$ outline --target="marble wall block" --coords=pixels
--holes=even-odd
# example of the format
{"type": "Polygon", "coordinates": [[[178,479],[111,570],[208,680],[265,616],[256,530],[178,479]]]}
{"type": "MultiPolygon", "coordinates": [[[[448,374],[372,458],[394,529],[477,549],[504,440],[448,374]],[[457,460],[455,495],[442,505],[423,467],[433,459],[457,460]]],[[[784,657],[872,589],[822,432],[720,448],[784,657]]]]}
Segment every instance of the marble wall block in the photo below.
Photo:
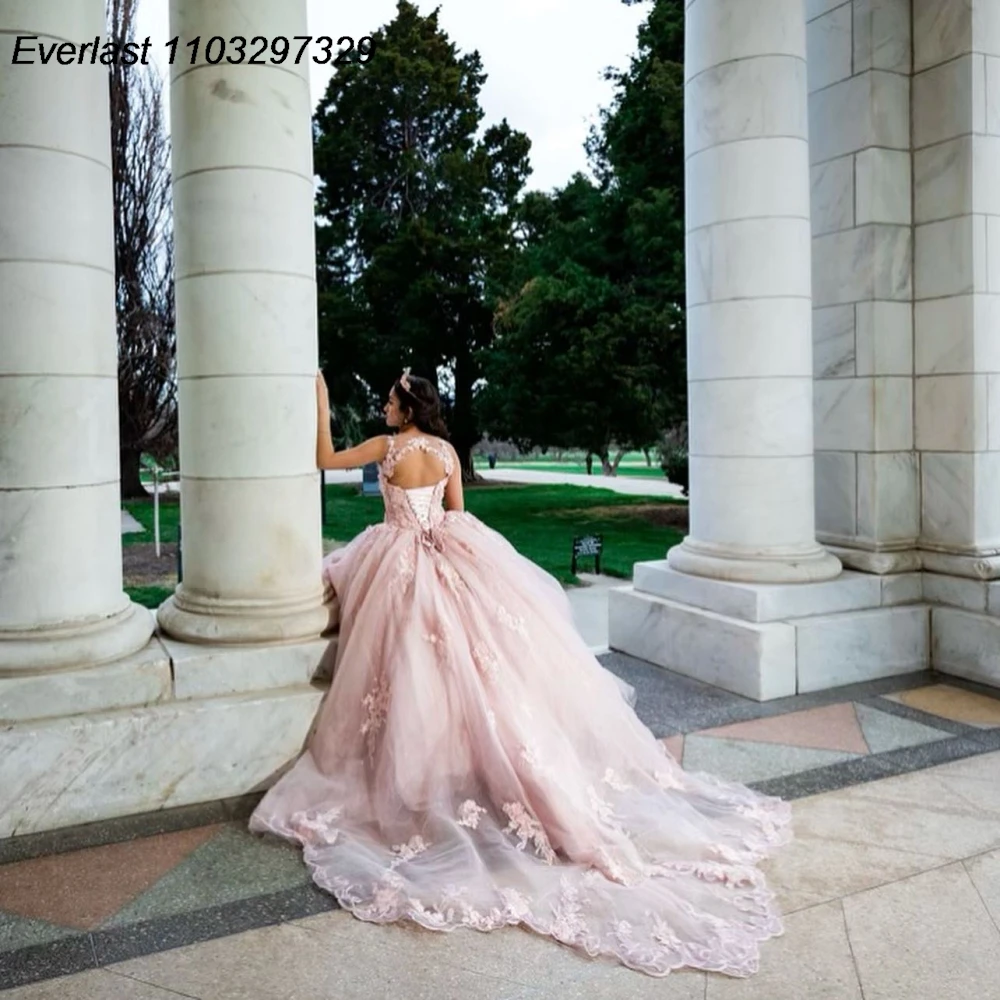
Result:
{"type": "Polygon", "coordinates": [[[855,157],[856,191],[856,225],[861,226],[871,223],[882,223],[909,226],[912,218],[911,203],[911,157],[908,151],[869,148],[858,152],[855,157]]]}
{"type": "Polygon", "coordinates": [[[984,133],[986,121],[986,76],[985,57],[975,54],[966,54],[952,60],[917,73],[913,78],[913,148],[918,149],[958,137],[969,132],[984,133]]]}
{"type": "Polygon", "coordinates": [[[986,375],[962,374],[920,376],[915,381],[915,436],[917,449],[923,452],[932,451],[955,452],[984,450],[987,445],[988,384],[986,375]]]}
{"type": "Polygon", "coordinates": [[[948,607],[935,607],[932,612],[932,639],[931,660],[934,667],[942,672],[1000,688],[1000,622],[995,618],[948,607]]]}
{"type": "Polygon", "coordinates": [[[855,164],[853,154],[824,162],[811,167],[811,194],[812,232],[814,237],[851,228],[855,225],[855,164]]]}
{"type": "Polygon", "coordinates": [[[855,306],[856,324],[856,371],[857,375],[908,376],[913,374],[913,308],[910,302],[892,302],[873,300],[859,303],[855,306]]]}
{"type": "Polygon", "coordinates": [[[795,630],[788,623],[757,623],[738,620],[676,602],[636,593],[630,588],[610,591],[610,620],[609,645],[613,648],[718,687],[761,701],[793,695],[796,689],[795,668],[795,630]]]}
{"type": "Polygon", "coordinates": [[[987,291],[986,253],[987,239],[986,217],[967,214],[958,217],[914,227],[914,293],[917,300],[964,295],[987,291]]]}
{"type": "Polygon", "coordinates": [[[796,634],[798,693],[805,693],[924,669],[929,659],[930,637],[930,611],[924,605],[876,609],[800,620],[793,623],[796,634]]]}
{"type": "Polygon", "coordinates": [[[912,295],[912,278],[913,250],[911,230],[904,226],[870,225],[819,237],[813,240],[813,300],[816,307],[872,300],[909,301],[912,295]]]}
{"type": "Polygon", "coordinates": [[[817,530],[822,537],[833,536],[843,539],[856,535],[858,531],[857,510],[857,453],[850,451],[818,451],[815,457],[815,485],[817,530]]]}
{"type": "Polygon", "coordinates": [[[814,309],[813,314],[813,346],[814,378],[819,379],[856,375],[856,306],[850,304],[814,309]]]}
{"type": "Polygon", "coordinates": [[[915,544],[920,532],[919,464],[917,455],[913,451],[857,453],[857,535],[882,545],[898,547],[903,544],[915,544]]]}
{"type": "Polygon", "coordinates": [[[853,71],[856,75],[873,69],[909,75],[912,68],[911,48],[912,42],[910,0],[853,0],[853,71]]]}
{"type": "Polygon", "coordinates": [[[975,457],[975,477],[974,504],[976,522],[977,544],[986,551],[996,552],[1000,551],[1000,451],[990,451],[979,452],[975,457]]]}
{"type": "Polygon", "coordinates": [[[947,219],[965,214],[972,208],[975,189],[973,181],[974,176],[973,161],[974,138],[970,135],[964,135],[915,151],[913,155],[913,178],[917,196],[914,202],[914,223],[921,224],[947,219]]]}
{"type": "Polygon", "coordinates": [[[976,455],[970,451],[961,454],[938,452],[922,454],[920,463],[922,508],[921,533],[922,541],[939,548],[951,546],[966,550],[973,545],[975,540],[974,500],[976,455]]]}
{"type": "Polygon", "coordinates": [[[965,373],[973,371],[978,352],[976,348],[976,314],[980,296],[964,295],[916,302],[914,306],[914,362],[916,375],[965,373]]]}
{"type": "Polygon", "coordinates": [[[845,3],[808,22],[807,27],[808,69],[808,87],[810,93],[850,77],[852,73],[853,47],[851,3],[845,3]]]}
{"type": "Polygon", "coordinates": [[[0,838],[21,835],[120,816],[242,795],[267,787],[300,752],[323,694],[320,690],[304,687],[273,692],[153,705],[149,707],[30,722],[0,728],[0,838]]]}
{"type": "Polygon", "coordinates": [[[846,451],[907,451],[913,446],[912,412],[912,379],[905,377],[861,378],[824,379],[816,382],[814,388],[815,438],[817,450],[846,451]]]}
{"type": "Polygon", "coordinates": [[[1000,136],[1000,56],[986,56],[985,63],[986,72],[985,89],[985,100],[986,132],[992,136],[1000,136]]]}
{"type": "Polygon", "coordinates": [[[834,84],[809,96],[809,118],[812,123],[822,123],[822,128],[814,127],[810,133],[810,160],[815,164],[877,146],[892,150],[908,151],[910,147],[910,79],[895,73],[871,71],[834,84]]]}
{"type": "Polygon", "coordinates": [[[925,599],[932,604],[940,604],[980,613],[987,612],[988,594],[988,584],[983,581],[928,572],[924,574],[923,591],[925,599]]]}
{"type": "Polygon", "coordinates": [[[849,1],[850,0],[805,0],[805,9],[806,21],[810,22],[849,1]]]}
{"type": "MultiPolygon", "coordinates": [[[[993,295],[1000,294],[1000,217],[994,216],[986,216],[986,239],[987,249],[985,266],[986,274],[985,285],[988,292],[993,295]]],[[[1000,162],[996,165],[1000,168],[1000,162]]]]}
{"type": "Polygon", "coordinates": [[[974,6],[981,0],[964,0],[958,3],[942,3],[937,0],[912,0],[914,64],[914,72],[918,73],[966,54],[971,50],[973,41],[972,26],[974,6]]]}

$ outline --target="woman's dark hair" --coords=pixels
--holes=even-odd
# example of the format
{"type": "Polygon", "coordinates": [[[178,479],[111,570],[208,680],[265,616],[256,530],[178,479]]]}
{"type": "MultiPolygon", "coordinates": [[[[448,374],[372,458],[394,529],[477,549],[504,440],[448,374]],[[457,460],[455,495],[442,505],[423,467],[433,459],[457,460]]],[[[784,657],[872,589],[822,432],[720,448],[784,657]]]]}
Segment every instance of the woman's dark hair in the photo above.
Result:
{"type": "Polygon", "coordinates": [[[393,389],[403,412],[409,412],[412,423],[422,432],[448,440],[450,436],[442,416],[440,399],[437,390],[431,381],[415,375],[406,375],[409,388],[403,386],[401,379],[397,379],[393,389]]]}

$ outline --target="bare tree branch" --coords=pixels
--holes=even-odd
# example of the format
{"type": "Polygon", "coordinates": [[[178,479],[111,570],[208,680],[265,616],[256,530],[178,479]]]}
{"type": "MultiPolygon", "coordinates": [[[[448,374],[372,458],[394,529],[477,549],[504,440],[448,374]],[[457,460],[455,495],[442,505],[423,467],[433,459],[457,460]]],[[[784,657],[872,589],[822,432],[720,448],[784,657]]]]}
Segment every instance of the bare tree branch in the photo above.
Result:
{"type": "MultiPolygon", "coordinates": [[[[154,67],[115,64],[110,67],[111,147],[113,172],[120,443],[123,496],[146,495],[139,480],[139,458],[144,451],[162,458],[175,453],[177,442],[176,349],[174,299],[170,145],[165,126],[162,95],[164,86],[154,67]]],[[[107,0],[107,36],[119,44],[134,39],[137,0],[107,0]]]]}

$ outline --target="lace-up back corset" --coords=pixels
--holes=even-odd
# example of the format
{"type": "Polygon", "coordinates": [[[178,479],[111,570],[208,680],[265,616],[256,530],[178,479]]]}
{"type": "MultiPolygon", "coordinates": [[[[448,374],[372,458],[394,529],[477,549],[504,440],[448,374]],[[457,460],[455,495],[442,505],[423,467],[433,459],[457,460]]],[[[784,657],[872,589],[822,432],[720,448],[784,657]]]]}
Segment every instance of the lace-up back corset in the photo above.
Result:
{"type": "Polygon", "coordinates": [[[380,466],[380,482],[385,505],[385,519],[387,523],[424,532],[430,531],[439,525],[443,517],[443,497],[446,484],[453,471],[453,462],[450,451],[443,442],[436,438],[417,436],[398,446],[395,438],[390,438],[387,453],[380,466]],[[391,480],[401,459],[415,450],[421,450],[437,458],[443,467],[444,475],[438,482],[424,486],[407,488],[393,484],[391,480]]]}

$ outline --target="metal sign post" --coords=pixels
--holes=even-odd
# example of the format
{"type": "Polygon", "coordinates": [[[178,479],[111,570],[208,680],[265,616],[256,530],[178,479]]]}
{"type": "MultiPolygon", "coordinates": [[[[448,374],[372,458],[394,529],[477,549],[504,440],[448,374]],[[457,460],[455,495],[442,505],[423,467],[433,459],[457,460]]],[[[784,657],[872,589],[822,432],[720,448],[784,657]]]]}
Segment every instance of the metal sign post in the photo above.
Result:
{"type": "Polygon", "coordinates": [[[574,538],[572,552],[571,571],[575,576],[577,572],[578,558],[593,558],[595,562],[595,571],[599,576],[601,572],[601,557],[603,550],[603,535],[589,535],[574,538]]]}

